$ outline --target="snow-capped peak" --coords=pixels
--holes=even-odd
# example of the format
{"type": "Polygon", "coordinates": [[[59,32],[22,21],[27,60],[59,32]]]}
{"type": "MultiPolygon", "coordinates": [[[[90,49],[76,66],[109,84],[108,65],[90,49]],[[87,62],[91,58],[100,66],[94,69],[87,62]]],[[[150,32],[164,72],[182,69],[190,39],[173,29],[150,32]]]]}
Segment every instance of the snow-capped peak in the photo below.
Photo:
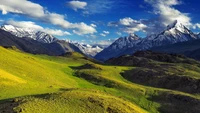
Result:
{"type": "Polygon", "coordinates": [[[131,34],[126,38],[133,40],[139,40],[140,38],[135,34],[131,34]]]}
{"type": "Polygon", "coordinates": [[[43,43],[51,43],[57,40],[58,39],[53,36],[44,32],[38,31],[32,29],[26,28],[19,28],[12,25],[3,25],[2,24],[1,29],[11,33],[12,34],[18,37],[23,38],[30,38],[34,40],[36,40],[43,43]]]}
{"type": "Polygon", "coordinates": [[[175,20],[173,23],[167,26],[167,30],[171,30],[175,29],[183,33],[187,33],[188,35],[189,31],[182,23],[178,22],[180,21],[175,20]]]}
{"type": "Polygon", "coordinates": [[[11,25],[4,25],[0,27],[2,28],[0,29],[11,30],[15,30],[15,27],[11,25]]]}
{"type": "Polygon", "coordinates": [[[4,25],[0,27],[2,28],[1,29],[5,30],[5,31],[9,32],[14,35],[18,37],[30,37],[33,38],[31,36],[35,34],[37,32],[31,29],[25,28],[21,28],[15,27],[11,25],[4,25]]]}

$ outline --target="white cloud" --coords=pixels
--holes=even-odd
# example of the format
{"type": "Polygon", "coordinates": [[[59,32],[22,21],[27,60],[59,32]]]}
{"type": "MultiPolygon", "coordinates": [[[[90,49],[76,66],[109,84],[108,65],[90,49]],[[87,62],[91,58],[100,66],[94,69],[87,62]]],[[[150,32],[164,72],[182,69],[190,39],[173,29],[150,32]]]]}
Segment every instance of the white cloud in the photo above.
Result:
{"type": "Polygon", "coordinates": [[[107,34],[107,35],[111,33],[108,31],[103,31],[103,33],[107,34]]]}
{"type": "Polygon", "coordinates": [[[79,9],[85,9],[86,5],[87,7],[87,2],[77,1],[71,1],[67,3],[67,7],[68,6],[74,10],[77,11],[79,9]]]}
{"type": "Polygon", "coordinates": [[[106,34],[101,33],[100,35],[104,37],[106,37],[106,34]]]}
{"type": "Polygon", "coordinates": [[[105,37],[111,33],[108,31],[103,31],[103,33],[99,34],[104,37],[105,37]]]}
{"type": "Polygon", "coordinates": [[[95,28],[98,26],[94,24],[91,24],[89,25],[95,28]]]}
{"type": "Polygon", "coordinates": [[[60,30],[59,29],[55,29],[43,28],[43,27],[36,24],[34,23],[36,22],[28,21],[18,21],[10,20],[6,22],[7,24],[12,25],[19,28],[23,28],[30,29],[36,31],[42,31],[49,34],[57,36],[60,36],[71,35],[69,32],[60,30]]]}
{"type": "Polygon", "coordinates": [[[137,23],[137,21],[132,19],[133,18],[127,17],[126,18],[120,19],[119,22],[121,25],[128,26],[132,25],[133,23],[137,23]]]}
{"type": "Polygon", "coordinates": [[[200,23],[197,23],[193,25],[193,29],[195,29],[200,28],[200,23]]]}
{"type": "Polygon", "coordinates": [[[69,32],[60,30],[58,29],[52,29],[46,28],[42,30],[42,31],[52,35],[58,36],[62,36],[71,35],[69,32]]]}
{"type": "Polygon", "coordinates": [[[18,21],[10,20],[6,22],[7,24],[12,25],[19,28],[26,28],[34,30],[41,30],[44,28],[40,26],[35,24],[34,22],[30,21],[18,21]]]}
{"type": "Polygon", "coordinates": [[[22,14],[26,14],[33,17],[42,17],[44,15],[44,11],[43,7],[38,4],[30,2],[31,1],[23,0],[0,0],[0,10],[2,10],[2,14],[6,14],[10,12],[15,13],[22,14]]]}
{"type": "Polygon", "coordinates": [[[109,22],[108,25],[110,25],[110,23],[112,23],[112,26],[119,27],[119,29],[126,33],[130,33],[128,34],[134,33],[140,31],[145,31],[145,27],[146,28],[148,27],[140,21],[135,20],[129,17],[125,17],[127,18],[120,19],[118,22],[109,22]]]}
{"type": "Polygon", "coordinates": [[[92,34],[93,34],[97,32],[95,28],[94,30],[94,27],[86,25],[86,24],[82,22],[83,23],[77,24],[72,25],[76,28],[79,27],[79,29],[77,30],[73,30],[74,33],[78,35],[92,34]]]}
{"type": "Polygon", "coordinates": [[[144,30],[142,29],[146,27],[145,25],[141,24],[141,27],[140,25],[135,27],[129,27],[123,28],[123,31],[126,33],[132,34],[133,33],[140,31],[144,30]]]}
{"type": "Polygon", "coordinates": [[[96,32],[96,29],[93,27],[82,22],[78,23],[70,23],[69,21],[65,20],[65,17],[66,16],[55,13],[52,13],[46,10],[40,5],[27,0],[0,0],[0,9],[2,12],[2,14],[6,14],[10,12],[13,13],[17,14],[21,14],[27,16],[41,21],[50,23],[54,25],[56,25],[62,27],[66,29],[75,29],[76,32],[79,32],[80,30],[80,34],[92,34],[96,32]],[[86,30],[85,32],[82,30],[86,30]],[[82,28],[83,27],[85,28],[82,28]]]}
{"type": "Polygon", "coordinates": [[[150,4],[151,4],[154,9],[154,13],[158,15],[159,15],[158,20],[162,24],[166,26],[172,23],[176,20],[177,20],[184,25],[188,27],[192,26],[191,19],[188,15],[187,13],[183,13],[173,7],[174,5],[178,5],[182,3],[181,2],[177,0],[146,0],[144,1],[150,4]]]}

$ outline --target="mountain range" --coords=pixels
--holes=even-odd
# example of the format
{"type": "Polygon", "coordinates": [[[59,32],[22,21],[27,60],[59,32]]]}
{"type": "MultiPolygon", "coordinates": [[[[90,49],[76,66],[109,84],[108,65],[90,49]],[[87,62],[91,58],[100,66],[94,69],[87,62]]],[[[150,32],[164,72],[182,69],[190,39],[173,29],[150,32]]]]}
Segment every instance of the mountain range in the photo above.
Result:
{"type": "Polygon", "coordinates": [[[67,52],[74,52],[74,51],[82,53],[81,52],[75,45],[74,45],[65,41],[59,40],[57,40],[51,43],[43,43],[38,41],[31,38],[26,38],[28,37],[21,38],[14,35],[9,32],[8,32],[4,30],[0,29],[0,45],[5,47],[8,48],[12,48],[14,46],[18,49],[25,52],[36,54],[40,54],[55,55],[61,55],[67,52]]]}
{"type": "Polygon", "coordinates": [[[117,57],[127,54],[131,54],[135,52],[141,50],[145,50],[154,47],[162,46],[166,45],[173,44],[180,42],[182,42],[199,39],[199,35],[195,34],[182,24],[180,22],[176,21],[170,25],[168,25],[166,29],[159,33],[148,36],[145,38],[141,38],[134,34],[129,35],[131,36],[126,37],[122,37],[117,40],[107,48],[102,51],[95,56],[96,59],[104,61],[110,59],[108,58],[117,57]]]}
{"type": "MultiPolygon", "coordinates": [[[[86,55],[92,57],[96,55],[98,53],[103,50],[103,48],[99,46],[92,46],[88,44],[84,44],[67,40],[60,40],[53,36],[47,33],[41,31],[37,31],[27,28],[21,28],[15,27],[11,25],[2,25],[0,29],[9,32],[7,33],[5,32],[3,33],[8,35],[4,35],[11,38],[12,36],[13,35],[16,37],[11,39],[16,40],[21,43],[21,44],[13,44],[13,42],[10,45],[8,40],[7,43],[9,45],[4,45],[6,43],[2,43],[3,45],[4,46],[15,46],[19,49],[24,51],[36,54],[58,55],[64,54],[66,52],[70,52],[74,51],[85,54],[86,55]],[[25,50],[31,45],[26,45],[29,43],[33,44],[32,45],[28,50],[25,50]],[[26,47],[21,47],[22,44],[26,47]],[[33,50],[34,48],[38,48],[34,50],[33,50]],[[26,49],[22,49],[23,48],[24,48],[26,49]],[[12,35],[10,35],[11,33],[12,35]]],[[[11,40],[10,42],[11,43],[11,40]]]]}
{"type": "Polygon", "coordinates": [[[131,34],[126,37],[121,37],[114,42],[106,48],[96,45],[92,45],[75,42],[68,40],[60,40],[53,36],[47,33],[40,31],[35,31],[30,29],[20,28],[15,27],[11,25],[5,25],[1,26],[1,30],[0,35],[3,35],[4,38],[1,38],[1,46],[15,46],[19,49],[26,52],[37,54],[57,55],[61,55],[67,52],[71,52],[75,51],[86,55],[86,56],[93,57],[98,60],[104,61],[114,57],[118,57],[122,55],[131,54],[137,51],[144,50],[148,50],[148,49],[157,51],[162,52],[174,53],[183,54],[189,57],[193,58],[198,59],[198,49],[200,49],[199,44],[196,40],[200,39],[200,34],[196,34],[191,31],[181,23],[176,21],[169,25],[161,32],[156,34],[150,35],[145,38],[140,37],[135,34],[131,34]],[[182,47],[186,45],[191,47],[195,48],[188,50],[184,47],[182,47]],[[176,45],[177,49],[174,49],[176,45]],[[196,46],[194,47],[193,42],[196,46]]]}

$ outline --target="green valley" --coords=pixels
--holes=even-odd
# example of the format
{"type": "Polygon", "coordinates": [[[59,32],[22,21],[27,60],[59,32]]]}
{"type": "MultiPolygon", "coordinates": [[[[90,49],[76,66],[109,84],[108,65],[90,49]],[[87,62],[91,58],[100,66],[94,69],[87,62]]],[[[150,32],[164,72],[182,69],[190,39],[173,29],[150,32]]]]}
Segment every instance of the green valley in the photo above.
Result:
{"type": "Polygon", "coordinates": [[[198,85],[200,76],[199,75],[200,71],[199,62],[189,59],[185,63],[184,58],[180,58],[177,62],[172,63],[149,59],[142,65],[133,65],[113,64],[110,60],[109,64],[104,64],[77,53],[67,53],[62,56],[35,55],[22,52],[16,49],[0,47],[0,112],[11,113],[13,112],[22,113],[99,113],[166,113],[174,112],[175,113],[195,113],[200,112],[200,107],[199,85],[198,85]],[[192,80],[183,84],[181,78],[175,85],[181,83],[186,86],[174,88],[171,86],[167,87],[167,85],[170,81],[165,81],[157,75],[162,75],[166,77],[170,76],[174,76],[177,74],[187,77],[192,80]],[[187,90],[188,86],[193,91],[187,90]],[[162,81],[164,85],[159,85],[162,81]],[[151,83],[155,80],[155,84],[151,83]],[[142,72],[137,71],[142,69],[142,72]],[[147,69],[148,66],[152,68],[147,69]],[[149,78],[153,75],[152,79],[149,78]]]}

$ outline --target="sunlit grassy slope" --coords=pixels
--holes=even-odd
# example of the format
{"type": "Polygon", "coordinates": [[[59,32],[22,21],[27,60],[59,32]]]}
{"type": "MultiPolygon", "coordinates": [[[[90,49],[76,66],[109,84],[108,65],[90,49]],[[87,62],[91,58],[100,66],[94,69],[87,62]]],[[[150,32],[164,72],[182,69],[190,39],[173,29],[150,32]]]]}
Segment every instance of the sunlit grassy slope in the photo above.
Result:
{"type": "MultiPolygon", "coordinates": [[[[135,67],[109,66],[94,63],[90,61],[85,57],[77,53],[73,53],[62,56],[57,56],[35,55],[25,53],[14,50],[5,49],[0,46],[0,112],[13,112],[36,113],[88,113],[101,113],[105,112],[112,113],[142,113],[149,112],[153,113],[166,112],[174,112],[199,111],[199,101],[198,94],[190,94],[172,90],[157,88],[136,84],[124,79],[121,75],[123,72],[137,68],[135,67]]],[[[194,76],[198,76],[198,71],[192,71],[188,70],[186,71],[194,76]]]]}

